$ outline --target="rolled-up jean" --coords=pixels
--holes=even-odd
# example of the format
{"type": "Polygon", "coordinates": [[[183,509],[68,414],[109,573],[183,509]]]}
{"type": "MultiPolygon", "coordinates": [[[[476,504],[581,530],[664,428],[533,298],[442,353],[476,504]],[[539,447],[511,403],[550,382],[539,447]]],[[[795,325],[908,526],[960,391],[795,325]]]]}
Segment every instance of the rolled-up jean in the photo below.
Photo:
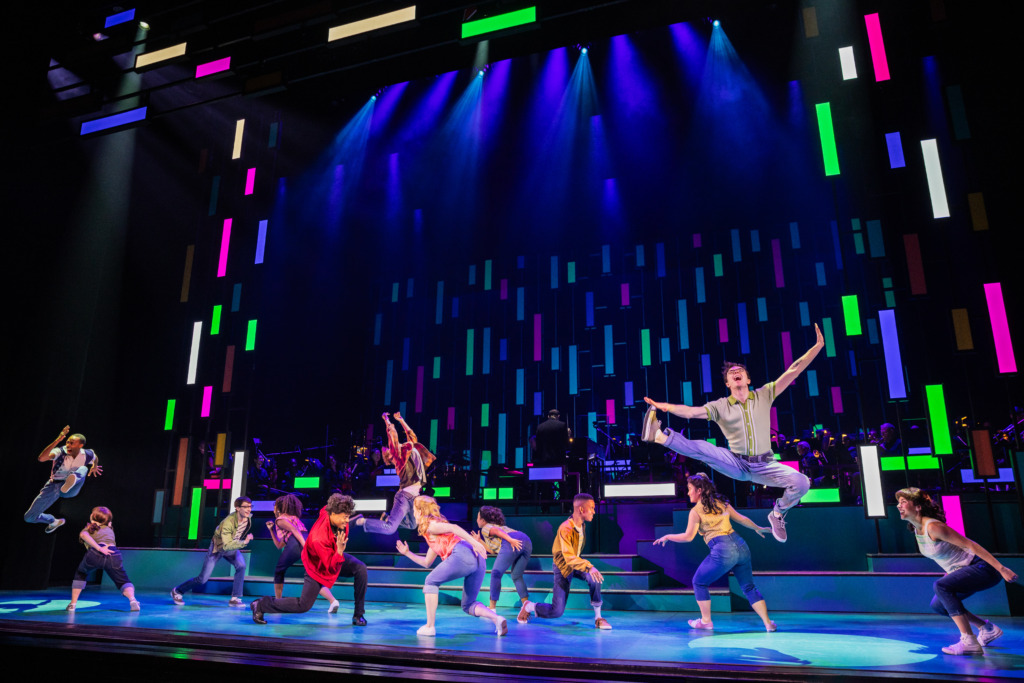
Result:
{"type": "Polygon", "coordinates": [[[88,573],[96,569],[106,571],[119,591],[123,593],[128,588],[134,588],[124,569],[122,556],[116,546],[107,546],[113,553],[105,555],[90,546],[76,570],[72,587],[81,590],[86,588],[88,573]]]}
{"type": "Polygon", "coordinates": [[[509,536],[522,542],[521,550],[513,550],[509,543],[503,540],[491,570],[490,587],[490,600],[497,602],[500,596],[502,578],[505,572],[509,571],[519,597],[524,600],[528,598],[528,590],[524,578],[524,574],[532,553],[532,542],[527,535],[519,531],[512,531],[509,536]]]}
{"type": "Polygon", "coordinates": [[[410,529],[416,528],[412,504],[415,497],[404,490],[399,490],[395,495],[393,505],[386,521],[371,519],[366,519],[362,528],[367,532],[378,534],[391,535],[398,532],[399,527],[410,529]]]}
{"type": "Polygon", "coordinates": [[[977,592],[991,588],[999,584],[1002,580],[1000,573],[976,555],[971,564],[951,572],[934,583],[935,596],[931,602],[931,608],[939,614],[952,617],[963,615],[966,611],[962,601],[977,592]]]}
{"type": "Polygon", "coordinates": [[[764,599],[753,582],[751,560],[749,547],[739,535],[734,532],[729,534],[714,537],[708,541],[710,555],[703,560],[693,577],[695,599],[699,601],[710,601],[709,585],[732,570],[744,593],[751,605],[764,599]]]}
{"type": "Polygon", "coordinates": [[[460,541],[455,547],[450,555],[429,573],[425,580],[423,590],[424,594],[438,594],[440,586],[455,579],[464,578],[461,604],[463,611],[474,617],[474,605],[479,604],[477,599],[486,571],[486,563],[484,558],[478,555],[466,541],[460,541]]]}

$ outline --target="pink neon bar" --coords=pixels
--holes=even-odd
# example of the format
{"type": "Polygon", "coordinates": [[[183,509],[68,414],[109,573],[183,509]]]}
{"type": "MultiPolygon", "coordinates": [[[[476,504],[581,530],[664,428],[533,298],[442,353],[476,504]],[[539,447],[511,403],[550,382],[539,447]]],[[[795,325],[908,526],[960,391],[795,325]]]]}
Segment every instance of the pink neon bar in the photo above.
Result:
{"type": "Polygon", "coordinates": [[[447,429],[452,431],[455,427],[455,407],[449,407],[447,414],[447,429]]]}
{"type": "Polygon", "coordinates": [[[783,365],[787,368],[792,364],[793,360],[791,343],[790,332],[781,332],[781,340],[783,356],[783,365]]]}
{"type": "Polygon", "coordinates": [[[943,495],[941,498],[941,504],[946,516],[946,524],[957,531],[962,535],[966,535],[965,534],[961,505],[961,501],[959,495],[943,495]]]}
{"type": "Polygon", "coordinates": [[[799,471],[799,461],[779,461],[782,465],[790,467],[795,470],[799,471]]]}
{"type": "Polygon", "coordinates": [[[230,490],[232,481],[231,479],[204,479],[204,488],[208,489],[217,490],[217,489],[230,490]]]}
{"type": "Polygon", "coordinates": [[[244,195],[248,196],[253,194],[255,178],[255,168],[249,168],[247,172],[246,182],[244,195]]]}
{"type": "Polygon", "coordinates": [[[865,15],[865,20],[869,43],[875,74],[876,82],[889,80],[890,76],[880,24],[878,12],[873,14],[865,15]]]}
{"type": "Polygon", "coordinates": [[[423,395],[424,371],[424,366],[417,366],[417,376],[415,400],[415,413],[422,413],[423,395]]]}
{"type": "Polygon", "coordinates": [[[219,258],[217,277],[224,277],[226,274],[226,269],[232,222],[231,217],[224,220],[222,236],[222,240],[219,258]]]}
{"type": "Polygon", "coordinates": [[[615,405],[614,399],[606,399],[606,409],[607,421],[609,425],[616,424],[615,405]]]}
{"type": "Polygon", "coordinates": [[[693,248],[701,248],[702,244],[702,238],[700,233],[695,233],[693,236],[693,248]]]}
{"type": "Polygon", "coordinates": [[[784,275],[781,256],[781,251],[780,240],[776,239],[772,239],[771,244],[774,268],[775,282],[777,288],[781,288],[785,286],[784,275]]]}
{"type": "Polygon", "coordinates": [[[833,386],[831,388],[831,392],[833,411],[836,414],[841,414],[844,412],[840,387],[833,386]]]}
{"type": "Polygon", "coordinates": [[[533,361],[542,361],[541,333],[541,314],[534,314],[534,333],[533,356],[533,361]]]}
{"type": "Polygon", "coordinates": [[[1000,283],[985,283],[984,287],[993,334],[996,352],[999,373],[1015,373],[1017,368],[1009,330],[1002,292],[1000,283]]]}
{"type": "Polygon", "coordinates": [[[726,343],[729,341],[728,328],[728,320],[725,318],[720,318],[718,322],[720,341],[722,343],[726,343]]]}
{"type": "Polygon", "coordinates": [[[226,57],[221,59],[198,65],[197,64],[195,78],[201,78],[216,73],[228,70],[230,67],[230,57],[226,57]]]}
{"type": "Polygon", "coordinates": [[[621,307],[629,306],[630,302],[630,292],[629,283],[621,283],[621,307]]]}
{"type": "Polygon", "coordinates": [[[201,417],[209,417],[210,413],[212,398],[212,386],[205,386],[203,390],[203,395],[201,411],[201,417]]]}
{"type": "Polygon", "coordinates": [[[778,433],[778,417],[777,410],[774,406],[770,410],[770,420],[771,430],[776,433],[778,433]]]}

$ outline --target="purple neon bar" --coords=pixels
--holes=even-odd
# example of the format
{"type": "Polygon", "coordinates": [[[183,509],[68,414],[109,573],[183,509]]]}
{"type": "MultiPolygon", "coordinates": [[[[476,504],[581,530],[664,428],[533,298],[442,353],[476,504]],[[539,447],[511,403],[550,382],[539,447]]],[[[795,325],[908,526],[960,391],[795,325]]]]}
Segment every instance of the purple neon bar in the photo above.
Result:
{"type": "Polygon", "coordinates": [[[606,399],[606,408],[607,422],[609,425],[616,424],[615,403],[614,399],[606,399]]]}
{"type": "Polygon", "coordinates": [[[771,244],[774,268],[775,282],[777,288],[781,288],[785,286],[784,275],[781,256],[781,250],[780,241],[777,239],[772,239],[771,244]]]}
{"type": "Polygon", "coordinates": [[[542,360],[541,331],[541,314],[534,314],[534,329],[533,352],[533,360],[538,361],[542,360]]]}
{"type": "Polygon", "coordinates": [[[415,401],[415,413],[422,413],[423,399],[424,369],[424,366],[420,365],[417,368],[417,375],[415,401]]]}
{"type": "Polygon", "coordinates": [[[890,399],[905,399],[907,395],[903,376],[902,363],[894,310],[879,310],[879,317],[889,389],[890,399]]]}
{"type": "Polygon", "coordinates": [[[841,392],[841,387],[831,386],[831,392],[833,411],[836,414],[841,414],[844,412],[841,392]]]}
{"type": "Polygon", "coordinates": [[[258,235],[255,264],[261,264],[264,262],[266,238],[268,220],[261,220],[259,223],[258,235]]]}
{"type": "Polygon", "coordinates": [[[201,417],[209,417],[211,408],[213,386],[204,386],[201,410],[201,417]]]}
{"type": "Polygon", "coordinates": [[[629,306],[630,300],[630,292],[629,283],[621,283],[621,307],[629,306]]]}
{"type": "Polygon", "coordinates": [[[993,334],[996,352],[999,373],[1013,373],[1017,370],[1001,287],[1001,283],[986,283],[984,287],[993,334]]]}
{"type": "Polygon", "coordinates": [[[886,133],[886,140],[890,162],[890,166],[892,169],[905,167],[905,160],[901,140],[900,132],[886,133]]]}
{"type": "Polygon", "coordinates": [[[198,65],[197,64],[195,78],[201,78],[213,74],[228,70],[230,67],[230,57],[226,57],[221,59],[198,65]]]}
{"type": "Polygon", "coordinates": [[[718,321],[720,343],[727,343],[729,340],[728,327],[728,322],[727,318],[720,318],[718,321]]]}
{"type": "Polygon", "coordinates": [[[455,407],[449,407],[447,413],[447,429],[452,431],[455,427],[455,407]]]}
{"type": "Polygon", "coordinates": [[[255,176],[256,168],[250,168],[247,170],[246,183],[245,188],[244,195],[248,196],[253,194],[255,180],[255,176]]]}
{"type": "Polygon", "coordinates": [[[787,368],[792,364],[793,360],[790,333],[787,331],[781,333],[781,339],[783,358],[783,365],[787,368]]]}
{"type": "Polygon", "coordinates": [[[226,274],[226,269],[231,230],[232,222],[231,217],[224,220],[222,236],[222,240],[219,258],[217,277],[224,277],[226,274]]]}
{"type": "Polygon", "coordinates": [[[865,21],[868,37],[871,55],[875,73],[876,82],[889,80],[890,76],[880,24],[878,12],[873,14],[865,15],[865,21]]]}

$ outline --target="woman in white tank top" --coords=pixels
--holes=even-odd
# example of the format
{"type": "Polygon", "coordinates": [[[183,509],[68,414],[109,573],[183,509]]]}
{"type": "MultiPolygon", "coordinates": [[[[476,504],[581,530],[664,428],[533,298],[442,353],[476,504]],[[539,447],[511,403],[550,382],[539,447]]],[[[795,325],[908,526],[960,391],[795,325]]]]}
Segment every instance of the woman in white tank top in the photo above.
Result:
{"type": "Polygon", "coordinates": [[[983,648],[1004,633],[999,627],[971,613],[964,607],[962,600],[979,591],[993,587],[1003,580],[1015,582],[1018,576],[1013,570],[1003,565],[985,549],[945,524],[943,511],[933,502],[928,494],[912,486],[896,492],[900,516],[914,533],[919,549],[923,555],[936,561],[947,574],[934,584],[936,595],[931,604],[934,611],[951,617],[960,631],[960,641],[942,649],[944,653],[954,655],[983,655],[983,648]],[[978,636],[974,634],[972,624],[979,627],[978,636]]]}

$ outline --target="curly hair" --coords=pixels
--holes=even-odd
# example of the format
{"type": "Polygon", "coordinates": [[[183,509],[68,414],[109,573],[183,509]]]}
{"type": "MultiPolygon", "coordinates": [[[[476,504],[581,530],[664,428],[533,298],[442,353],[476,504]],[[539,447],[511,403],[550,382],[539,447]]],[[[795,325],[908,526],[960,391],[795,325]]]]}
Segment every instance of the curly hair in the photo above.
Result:
{"type": "Polygon", "coordinates": [[[299,498],[292,494],[287,494],[277,498],[274,505],[275,511],[282,515],[297,517],[301,517],[303,510],[303,506],[299,498]]]}
{"type": "Polygon", "coordinates": [[[355,509],[355,501],[349,496],[338,493],[334,493],[328,499],[325,508],[329,514],[344,514],[351,515],[355,509]]]}
{"type": "Polygon", "coordinates": [[[687,479],[688,483],[694,487],[700,494],[700,502],[706,514],[721,514],[725,509],[723,506],[728,506],[729,502],[725,497],[718,493],[713,481],[704,473],[698,473],[691,476],[687,479]]]}
{"type": "MultiPolygon", "coordinates": [[[[929,494],[916,487],[909,487],[900,490],[895,493],[897,500],[904,499],[915,506],[920,507],[920,514],[924,517],[932,518],[944,523],[946,520],[943,510],[931,498],[929,494]]],[[[908,523],[908,529],[914,530],[914,526],[908,523]]]]}
{"type": "Polygon", "coordinates": [[[417,531],[422,536],[426,536],[427,530],[431,522],[437,521],[442,522],[448,521],[441,513],[437,501],[431,497],[422,495],[416,497],[413,502],[413,508],[420,513],[420,519],[417,525],[417,531]]]}
{"type": "Polygon", "coordinates": [[[503,512],[498,508],[491,506],[482,506],[479,511],[479,515],[486,523],[499,526],[504,526],[506,521],[503,512]]]}
{"type": "Polygon", "coordinates": [[[95,533],[101,526],[109,525],[112,520],[112,512],[107,508],[102,506],[98,506],[93,508],[90,514],[90,521],[86,528],[87,532],[91,534],[95,533]]]}

